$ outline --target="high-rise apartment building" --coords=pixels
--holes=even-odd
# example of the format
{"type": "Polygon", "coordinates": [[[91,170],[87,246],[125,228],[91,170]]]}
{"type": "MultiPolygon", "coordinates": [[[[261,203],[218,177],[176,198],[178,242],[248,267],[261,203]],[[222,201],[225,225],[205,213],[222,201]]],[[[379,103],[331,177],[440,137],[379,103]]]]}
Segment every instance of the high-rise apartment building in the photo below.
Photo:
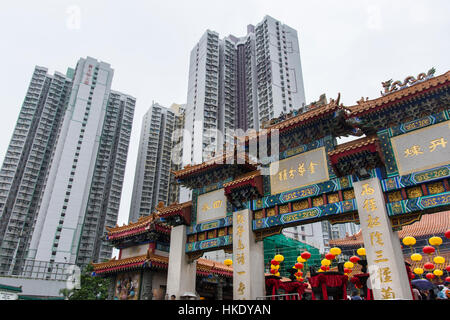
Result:
{"type": "Polygon", "coordinates": [[[267,121],[295,110],[302,112],[305,105],[305,99],[297,31],[267,15],[257,26],[249,25],[247,29],[247,35],[243,37],[230,36],[220,39],[218,33],[208,30],[191,51],[185,126],[186,132],[183,159],[183,164],[196,164],[205,161],[223,148],[224,143],[231,142],[235,130],[259,129],[267,121]]]}
{"type": "Polygon", "coordinates": [[[12,269],[20,269],[23,259],[84,264],[93,261],[99,261],[110,257],[112,249],[99,241],[107,228],[116,225],[135,104],[135,98],[110,90],[114,71],[108,64],[89,57],[79,60],[75,70],[70,69],[66,76],[56,72],[54,76],[47,75],[45,68],[36,67],[0,174],[2,185],[0,201],[1,248],[0,257],[3,271],[5,265],[12,269]]]}
{"type": "Polygon", "coordinates": [[[0,172],[0,264],[2,272],[14,271],[14,260],[21,261],[26,258],[32,235],[40,207],[41,201],[55,148],[70,95],[72,84],[72,78],[58,72],[53,75],[49,75],[46,68],[37,66],[34,71],[8,148],[0,172]]]}
{"type": "MultiPolygon", "coordinates": [[[[174,131],[172,137],[171,171],[173,172],[182,169],[183,146],[184,132],[185,112],[186,104],[172,104],[171,109],[175,115],[175,122],[174,131]]],[[[180,199],[180,194],[183,187],[178,184],[174,178],[173,174],[170,175],[169,196],[168,204],[177,203],[183,202],[180,199]]]]}
{"type": "Polygon", "coordinates": [[[173,109],[166,108],[154,102],[153,104],[144,116],[142,124],[135,175],[129,218],[130,223],[135,221],[142,216],[146,216],[153,212],[161,201],[168,206],[169,198],[169,193],[171,178],[173,139],[173,133],[176,127],[176,115],[173,109]]]}

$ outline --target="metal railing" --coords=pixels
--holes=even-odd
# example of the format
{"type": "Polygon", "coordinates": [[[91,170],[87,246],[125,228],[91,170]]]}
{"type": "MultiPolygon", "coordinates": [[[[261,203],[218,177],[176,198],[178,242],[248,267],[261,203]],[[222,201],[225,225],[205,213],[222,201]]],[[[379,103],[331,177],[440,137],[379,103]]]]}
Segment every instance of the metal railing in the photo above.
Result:
{"type": "Polygon", "coordinates": [[[266,296],[256,297],[256,300],[300,300],[300,295],[297,293],[291,293],[293,294],[288,294],[270,295],[266,296]]]}
{"type": "Polygon", "coordinates": [[[0,263],[0,276],[25,278],[32,279],[53,280],[66,281],[69,277],[73,277],[75,273],[80,273],[83,268],[74,264],[66,263],[42,261],[27,259],[16,259],[13,264],[11,263],[0,263]]]}

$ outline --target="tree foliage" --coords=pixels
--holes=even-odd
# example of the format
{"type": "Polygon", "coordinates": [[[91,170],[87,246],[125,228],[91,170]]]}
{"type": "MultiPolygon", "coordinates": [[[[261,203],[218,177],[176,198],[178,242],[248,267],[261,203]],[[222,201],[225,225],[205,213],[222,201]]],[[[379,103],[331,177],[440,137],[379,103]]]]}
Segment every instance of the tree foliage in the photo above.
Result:
{"type": "Polygon", "coordinates": [[[109,279],[104,278],[97,276],[92,276],[93,267],[90,263],[82,272],[80,278],[80,289],[63,289],[59,291],[66,299],[73,300],[106,300],[108,293],[109,279]]]}

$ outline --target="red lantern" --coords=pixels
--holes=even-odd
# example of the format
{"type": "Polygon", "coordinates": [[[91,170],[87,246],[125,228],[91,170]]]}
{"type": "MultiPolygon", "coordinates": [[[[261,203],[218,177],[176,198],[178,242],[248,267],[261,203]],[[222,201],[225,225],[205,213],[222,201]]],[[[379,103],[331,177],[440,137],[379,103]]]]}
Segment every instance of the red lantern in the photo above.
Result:
{"type": "Polygon", "coordinates": [[[274,259],[272,259],[271,262],[272,265],[279,265],[280,263],[280,262],[274,259]]]}
{"type": "Polygon", "coordinates": [[[409,275],[411,280],[415,278],[415,274],[413,273],[412,273],[409,275]]]}
{"type": "Polygon", "coordinates": [[[428,270],[431,270],[435,268],[434,264],[430,263],[426,263],[425,265],[424,263],[424,268],[428,270]]]}
{"type": "Polygon", "coordinates": [[[300,277],[304,274],[302,272],[298,272],[294,274],[296,275],[294,276],[300,277]]]}
{"type": "Polygon", "coordinates": [[[279,271],[276,269],[272,269],[271,268],[270,273],[275,274],[279,271]]]}
{"type": "Polygon", "coordinates": [[[348,274],[352,272],[352,269],[346,268],[344,268],[344,273],[347,273],[348,274]]]}
{"type": "Polygon", "coordinates": [[[308,252],[306,251],[302,253],[301,256],[303,259],[308,260],[311,256],[312,255],[308,252]]]}
{"type": "Polygon", "coordinates": [[[305,280],[301,277],[299,277],[298,280],[299,282],[303,282],[305,280]]]}
{"type": "Polygon", "coordinates": [[[325,266],[321,266],[320,269],[324,271],[328,270],[327,269],[327,267],[325,266]]]}
{"type": "Polygon", "coordinates": [[[334,260],[335,258],[335,256],[333,254],[329,253],[325,255],[325,258],[329,260],[334,260]]]}
{"type": "Polygon", "coordinates": [[[450,229],[446,231],[444,235],[445,235],[446,238],[450,239],[450,229]]]}
{"type": "Polygon", "coordinates": [[[432,263],[426,263],[425,265],[424,263],[424,268],[428,270],[433,270],[435,267],[436,266],[432,263]]]}
{"type": "Polygon", "coordinates": [[[301,263],[296,263],[294,267],[296,268],[294,269],[303,269],[304,265],[301,263]]]}
{"type": "Polygon", "coordinates": [[[446,267],[446,271],[449,272],[450,272],[450,265],[446,267]]]}
{"type": "Polygon", "coordinates": [[[423,253],[428,254],[433,254],[435,252],[435,248],[431,246],[425,246],[423,249],[423,253]]]}
{"type": "Polygon", "coordinates": [[[431,273],[427,273],[429,274],[426,274],[426,278],[429,280],[431,280],[435,278],[435,275],[431,273]]]}
{"type": "Polygon", "coordinates": [[[360,258],[357,256],[353,256],[348,260],[351,262],[355,264],[359,261],[360,261],[360,258]]]}
{"type": "Polygon", "coordinates": [[[446,277],[445,282],[450,282],[450,277],[446,277]]]}

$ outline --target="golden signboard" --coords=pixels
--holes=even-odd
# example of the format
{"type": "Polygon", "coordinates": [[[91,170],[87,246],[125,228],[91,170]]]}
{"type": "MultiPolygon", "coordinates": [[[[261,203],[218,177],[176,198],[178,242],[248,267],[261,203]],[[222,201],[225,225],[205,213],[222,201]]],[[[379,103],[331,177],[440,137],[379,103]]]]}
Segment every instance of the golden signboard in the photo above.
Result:
{"type": "Polygon", "coordinates": [[[215,191],[206,193],[199,196],[197,202],[197,223],[201,223],[226,217],[227,200],[224,193],[224,189],[220,189],[215,191]]]}
{"type": "Polygon", "coordinates": [[[329,180],[329,174],[325,148],[321,147],[304,153],[275,162],[270,165],[270,171],[271,193],[276,194],[298,188],[304,186],[318,183],[329,180]]]}
{"type": "Polygon", "coordinates": [[[436,167],[442,166],[450,163],[450,121],[446,121],[441,123],[417,130],[391,138],[391,142],[393,149],[398,169],[400,175],[405,175],[413,172],[417,172],[436,167]]]}

